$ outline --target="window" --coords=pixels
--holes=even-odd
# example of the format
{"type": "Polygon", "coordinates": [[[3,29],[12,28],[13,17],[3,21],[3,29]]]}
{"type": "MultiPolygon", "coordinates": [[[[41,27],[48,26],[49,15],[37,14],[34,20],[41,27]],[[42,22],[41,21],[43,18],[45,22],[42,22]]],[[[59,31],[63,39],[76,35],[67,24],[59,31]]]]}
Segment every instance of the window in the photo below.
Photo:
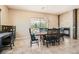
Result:
{"type": "Polygon", "coordinates": [[[32,18],[31,21],[31,28],[34,30],[31,32],[37,33],[38,32],[42,32],[46,31],[46,28],[48,28],[48,19],[46,18],[32,18]]]}

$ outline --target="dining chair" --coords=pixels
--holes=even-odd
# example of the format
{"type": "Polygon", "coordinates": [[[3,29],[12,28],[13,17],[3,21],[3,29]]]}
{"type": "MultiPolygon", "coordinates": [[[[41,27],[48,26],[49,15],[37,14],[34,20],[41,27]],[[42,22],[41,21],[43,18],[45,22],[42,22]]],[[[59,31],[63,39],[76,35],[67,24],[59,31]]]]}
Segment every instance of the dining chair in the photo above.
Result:
{"type": "Polygon", "coordinates": [[[53,28],[52,30],[52,34],[54,41],[55,39],[55,44],[61,45],[60,44],[60,29],[56,28],[53,28]]]}
{"type": "Polygon", "coordinates": [[[59,28],[60,30],[60,37],[63,42],[64,40],[64,28],[59,28]]]}
{"type": "Polygon", "coordinates": [[[32,44],[37,43],[39,47],[39,41],[40,40],[36,39],[35,34],[32,34],[31,29],[29,29],[31,40],[30,41],[30,45],[32,48],[32,44]]]}
{"type": "Polygon", "coordinates": [[[49,44],[55,45],[55,40],[52,33],[52,29],[48,29],[46,37],[46,46],[48,47],[49,44]]]}

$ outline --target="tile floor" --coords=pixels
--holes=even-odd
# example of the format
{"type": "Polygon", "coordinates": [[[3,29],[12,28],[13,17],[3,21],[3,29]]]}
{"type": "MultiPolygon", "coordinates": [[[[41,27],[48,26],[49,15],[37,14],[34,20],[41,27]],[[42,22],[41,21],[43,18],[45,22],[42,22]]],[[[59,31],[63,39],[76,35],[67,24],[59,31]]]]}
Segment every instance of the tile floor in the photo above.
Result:
{"type": "Polygon", "coordinates": [[[29,41],[28,39],[20,39],[19,41],[19,39],[15,41],[15,45],[12,50],[10,48],[4,49],[5,50],[1,51],[1,54],[78,54],[79,52],[79,39],[77,40],[67,38],[66,37],[64,42],[61,42],[61,44],[57,46],[49,46],[49,48],[47,48],[47,47],[40,44],[39,48],[38,45],[35,44],[31,47],[30,48],[29,41]]]}

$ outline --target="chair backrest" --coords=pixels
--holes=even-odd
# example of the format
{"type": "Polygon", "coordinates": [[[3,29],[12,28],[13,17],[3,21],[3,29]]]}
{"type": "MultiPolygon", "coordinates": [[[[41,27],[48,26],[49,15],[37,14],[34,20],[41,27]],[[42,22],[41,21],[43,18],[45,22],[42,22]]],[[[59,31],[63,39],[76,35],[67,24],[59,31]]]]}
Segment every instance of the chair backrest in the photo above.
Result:
{"type": "Polygon", "coordinates": [[[29,32],[31,36],[31,28],[29,28],[29,32]]]}
{"type": "Polygon", "coordinates": [[[13,26],[3,25],[2,26],[2,31],[5,32],[12,32],[13,30],[13,26]]]}
{"type": "Polygon", "coordinates": [[[60,29],[56,28],[52,28],[54,29],[48,29],[46,37],[46,40],[49,41],[57,39],[61,38],[60,37],[60,29]]]}
{"type": "Polygon", "coordinates": [[[52,30],[53,35],[54,34],[59,34],[60,33],[60,29],[54,28],[52,30]]]}
{"type": "Polygon", "coordinates": [[[60,29],[57,28],[53,28],[52,33],[52,34],[58,38],[60,37],[60,29]]]}
{"type": "Polygon", "coordinates": [[[16,26],[12,26],[6,25],[2,25],[2,32],[12,32],[13,37],[15,38],[16,36],[16,26]]]}
{"type": "Polygon", "coordinates": [[[60,29],[60,33],[64,33],[64,28],[58,28],[60,29]]]}
{"type": "Polygon", "coordinates": [[[53,33],[53,29],[48,29],[47,33],[46,38],[47,41],[51,41],[52,40],[54,36],[53,33]]]}
{"type": "Polygon", "coordinates": [[[54,28],[52,29],[48,29],[47,34],[56,34],[60,32],[60,29],[54,28]]]}
{"type": "Polygon", "coordinates": [[[52,33],[52,29],[48,29],[47,34],[51,35],[52,33]]]}
{"type": "Polygon", "coordinates": [[[70,36],[70,28],[64,28],[64,35],[66,36],[70,36]]]}
{"type": "Polygon", "coordinates": [[[33,41],[36,39],[34,34],[32,34],[31,29],[30,27],[29,30],[29,31],[32,42],[33,41]]]}

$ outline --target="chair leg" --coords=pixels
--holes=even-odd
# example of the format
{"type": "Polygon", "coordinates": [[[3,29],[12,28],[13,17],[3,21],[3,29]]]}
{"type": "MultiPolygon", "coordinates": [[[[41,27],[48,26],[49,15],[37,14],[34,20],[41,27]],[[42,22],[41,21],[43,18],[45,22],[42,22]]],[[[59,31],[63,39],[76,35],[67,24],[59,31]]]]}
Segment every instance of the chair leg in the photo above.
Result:
{"type": "Polygon", "coordinates": [[[45,45],[45,40],[43,40],[43,45],[45,45]]]}
{"type": "Polygon", "coordinates": [[[62,37],[62,38],[64,42],[64,37],[62,37]]]}
{"type": "Polygon", "coordinates": [[[46,46],[48,47],[48,42],[46,42],[46,46]]]}
{"type": "Polygon", "coordinates": [[[60,45],[60,40],[57,40],[57,44],[60,45]]]}
{"type": "Polygon", "coordinates": [[[60,39],[58,42],[58,45],[60,45],[60,39]]]}
{"type": "Polygon", "coordinates": [[[30,43],[30,47],[32,47],[32,40],[30,43]]]}
{"type": "Polygon", "coordinates": [[[55,45],[55,41],[53,41],[52,44],[52,46],[55,45]]]}
{"type": "Polygon", "coordinates": [[[14,46],[15,46],[14,42],[13,45],[14,46]]]}
{"type": "Polygon", "coordinates": [[[39,39],[37,42],[37,43],[39,47],[39,39]]]}
{"type": "Polygon", "coordinates": [[[12,44],[10,44],[11,50],[12,48],[12,44]]]}

